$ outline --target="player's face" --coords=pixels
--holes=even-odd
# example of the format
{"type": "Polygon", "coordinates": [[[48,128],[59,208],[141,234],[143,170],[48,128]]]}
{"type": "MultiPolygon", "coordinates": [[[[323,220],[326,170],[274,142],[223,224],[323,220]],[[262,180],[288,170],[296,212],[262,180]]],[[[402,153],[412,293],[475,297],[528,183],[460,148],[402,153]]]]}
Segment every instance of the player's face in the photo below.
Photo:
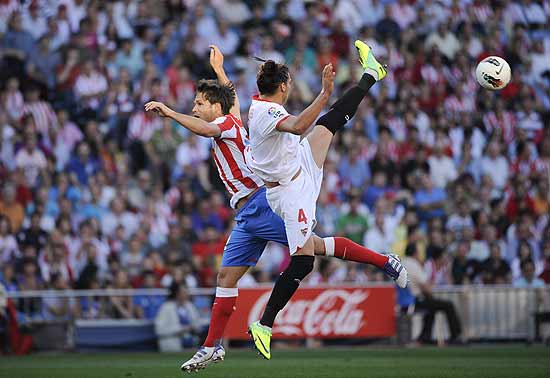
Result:
{"type": "Polygon", "coordinates": [[[219,106],[215,106],[218,104],[212,104],[205,98],[203,93],[197,93],[194,101],[194,105],[192,110],[193,116],[201,119],[207,122],[211,122],[217,118],[217,110],[219,106]]]}
{"type": "Polygon", "coordinates": [[[283,99],[283,103],[286,103],[289,97],[291,89],[292,89],[292,78],[289,78],[288,82],[286,83],[281,84],[281,90],[282,90],[284,95],[283,99]]]}

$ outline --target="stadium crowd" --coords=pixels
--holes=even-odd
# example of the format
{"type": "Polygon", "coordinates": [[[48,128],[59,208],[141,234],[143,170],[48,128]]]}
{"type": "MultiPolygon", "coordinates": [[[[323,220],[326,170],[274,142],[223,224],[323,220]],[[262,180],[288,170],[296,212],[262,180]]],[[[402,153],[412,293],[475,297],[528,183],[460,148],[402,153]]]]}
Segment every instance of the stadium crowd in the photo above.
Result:
{"type": "MultiPolygon", "coordinates": [[[[143,112],[143,103],[154,98],[183,113],[191,112],[196,79],[215,77],[208,64],[208,44],[216,43],[224,54],[226,70],[236,85],[245,122],[251,96],[256,93],[256,55],[289,64],[295,85],[286,108],[296,114],[309,104],[320,87],[320,67],[331,61],[336,70],[336,96],[361,74],[352,40],[359,38],[369,43],[378,57],[390,65],[388,77],[373,88],[344,132],[338,134],[324,169],[324,185],[318,205],[318,234],[343,235],[372,249],[403,254],[413,244],[419,252],[431,282],[436,285],[477,283],[539,286],[550,280],[550,1],[398,0],[253,1],[249,0],[132,0],[110,1],[78,0],[0,0],[0,267],[0,281],[8,291],[114,288],[168,287],[175,282],[191,287],[214,287],[218,265],[233,219],[227,196],[210,156],[210,140],[192,135],[169,120],[143,112]],[[491,54],[505,57],[512,69],[512,82],[499,93],[482,89],[475,81],[475,63],[491,54]]],[[[383,273],[333,259],[318,261],[308,283],[370,282],[384,279],[383,273]]],[[[91,297],[78,303],[80,317],[154,317],[155,312],[139,301],[113,297],[102,303],[91,297]]],[[[289,259],[284,247],[270,244],[259,265],[243,278],[242,285],[272,281],[289,259]]],[[[39,299],[20,301],[20,311],[56,317],[67,313],[67,302],[46,303],[43,311],[39,299]]]]}

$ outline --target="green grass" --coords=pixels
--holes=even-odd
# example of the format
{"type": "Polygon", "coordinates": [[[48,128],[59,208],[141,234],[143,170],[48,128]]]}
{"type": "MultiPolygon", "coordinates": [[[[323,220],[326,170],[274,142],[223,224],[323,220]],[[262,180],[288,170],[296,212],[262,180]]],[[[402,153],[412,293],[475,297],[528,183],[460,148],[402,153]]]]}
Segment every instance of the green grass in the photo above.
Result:
{"type": "MultiPolygon", "coordinates": [[[[413,349],[369,348],[338,349],[332,348],[311,350],[303,349],[273,350],[273,359],[269,361],[262,360],[251,350],[228,350],[227,360],[197,373],[198,377],[281,378],[315,378],[394,377],[451,378],[455,377],[512,378],[550,377],[550,348],[515,346],[479,346],[477,347],[427,348],[413,349]]],[[[73,354],[53,355],[47,354],[19,357],[0,357],[0,378],[173,378],[182,376],[179,367],[183,359],[191,356],[191,351],[180,355],[172,354],[137,353],[119,354],[73,354]]]]}

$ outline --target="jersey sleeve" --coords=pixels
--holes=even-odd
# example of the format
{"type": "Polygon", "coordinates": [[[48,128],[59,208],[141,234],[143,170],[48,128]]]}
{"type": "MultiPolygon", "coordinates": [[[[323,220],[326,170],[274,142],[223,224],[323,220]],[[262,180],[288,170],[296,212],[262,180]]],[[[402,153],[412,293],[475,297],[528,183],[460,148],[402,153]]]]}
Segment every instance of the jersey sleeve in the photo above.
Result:
{"type": "Polygon", "coordinates": [[[237,134],[237,129],[238,125],[232,117],[228,116],[223,116],[218,118],[210,123],[216,125],[220,128],[220,134],[219,139],[230,138],[236,138],[237,134]]]}
{"type": "Polygon", "coordinates": [[[290,116],[290,115],[283,106],[275,103],[270,103],[266,110],[264,115],[265,125],[265,133],[268,134],[272,132],[276,129],[278,129],[279,125],[286,119],[290,116]]]}

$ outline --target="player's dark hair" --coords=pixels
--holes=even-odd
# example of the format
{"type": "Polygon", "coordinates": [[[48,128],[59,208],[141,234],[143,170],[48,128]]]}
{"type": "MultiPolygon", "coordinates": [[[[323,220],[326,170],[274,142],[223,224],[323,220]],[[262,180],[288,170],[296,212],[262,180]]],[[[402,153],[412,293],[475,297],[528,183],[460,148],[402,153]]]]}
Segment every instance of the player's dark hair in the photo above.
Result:
{"type": "Polygon", "coordinates": [[[218,103],[221,105],[222,111],[224,115],[229,113],[231,108],[235,102],[235,90],[233,84],[231,83],[224,85],[220,84],[217,80],[211,80],[201,79],[197,84],[197,92],[203,94],[206,100],[213,104],[218,103]]]}
{"type": "MultiPolygon", "coordinates": [[[[286,83],[290,80],[290,76],[289,67],[283,64],[277,63],[272,60],[267,60],[261,65],[257,74],[257,84],[260,94],[265,95],[271,95],[275,93],[280,84],[286,83]]],[[[263,60],[257,59],[261,61],[263,60]]]]}

